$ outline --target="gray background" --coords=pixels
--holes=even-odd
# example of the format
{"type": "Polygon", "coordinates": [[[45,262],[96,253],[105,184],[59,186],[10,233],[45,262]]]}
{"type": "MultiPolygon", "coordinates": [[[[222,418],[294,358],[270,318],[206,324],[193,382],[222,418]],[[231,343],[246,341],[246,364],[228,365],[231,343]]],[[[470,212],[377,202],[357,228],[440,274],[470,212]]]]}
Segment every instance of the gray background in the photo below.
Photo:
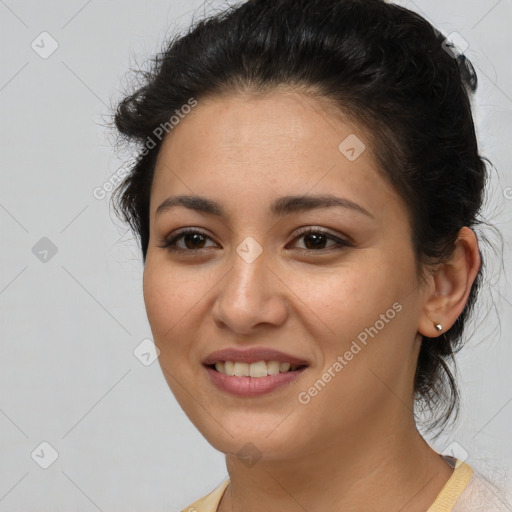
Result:
{"type": "MultiPolygon", "coordinates": [[[[109,120],[109,105],[119,99],[129,69],[157,51],[165,36],[187,27],[195,11],[197,18],[226,3],[173,0],[136,1],[58,0],[44,1],[0,0],[0,35],[2,62],[0,73],[1,154],[0,215],[1,228],[0,275],[1,352],[0,363],[0,511],[178,511],[212,489],[227,476],[223,455],[214,450],[190,423],[170,393],[157,361],[149,365],[142,341],[152,337],[142,299],[142,262],[136,242],[108,207],[108,197],[97,199],[93,195],[123,163],[127,155],[113,153],[111,132],[104,127],[109,120]],[[45,59],[52,46],[56,40],[58,49],[45,59]]],[[[512,294],[498,257],[484,245],[489,261],[487,283],[480,300],[480,314],[467,328],[476,333],[458,357],[463,406],[460,424],[431,444],[441,452],[457,454],[502,485],[511,487],[512,447],[509,434],[512,417],[511,355],[512,294]]],[[[512,186],[510,130],[512,126],[512,73],[510,68],[512,0],[453,0],[449,2],[417,0],[400,3],[422,14],[447,35],[457,31],[470,45],[465,52],[476,68],[480,82],[474,108],[481,150],[494,164],[485,214],[504,233],[504,262],[510,261],[512,186]]],[[[497,239],[486,229],[494,246],[497,239]]]]}

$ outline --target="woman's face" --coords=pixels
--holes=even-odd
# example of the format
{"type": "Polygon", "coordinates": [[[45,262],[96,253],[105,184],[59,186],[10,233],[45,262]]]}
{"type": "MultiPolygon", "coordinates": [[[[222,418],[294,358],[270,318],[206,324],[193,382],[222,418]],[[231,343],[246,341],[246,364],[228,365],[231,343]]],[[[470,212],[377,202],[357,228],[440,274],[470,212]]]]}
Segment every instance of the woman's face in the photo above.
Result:
{"type": "Polygon", "coordinates": [[[144,298],[155,343],[160,351],[159,361],[169,386],[188,417],[211,444],[223,453],[244,453],[250,441],[260,457],[269,459],[290,458],[297,454],[317,453],[335,441],[368,432],[381,432],[396,420],[411,417],[413,379],[419,347],[418,325],[424,299],[417,277],[407,211],[399,196],[380,175],[363,130],[333,117],[331,112],[309,97],[280,91],[261,97],[240,96],[202,101],[165,137],[155,170],[150,203],[150,237],[144,273],[144,298]],[[197,196],[217,205],[213,212],[200,209],[201,201],[157,207],[179,196],[197,196]],[[339,199],[330,206],[314,207],[316,199],[328,196],[339,199]],[[166,249],[163,242],[180,234],[185,227],[197,232],[180,237],[166,249]],[[231,354],[213,354],[223,349],[235,349],[231,354]],[[219,371],[207,366],[220,360],[219,371]],[[287,361],[296,365],[287,373],[287,361]]]}

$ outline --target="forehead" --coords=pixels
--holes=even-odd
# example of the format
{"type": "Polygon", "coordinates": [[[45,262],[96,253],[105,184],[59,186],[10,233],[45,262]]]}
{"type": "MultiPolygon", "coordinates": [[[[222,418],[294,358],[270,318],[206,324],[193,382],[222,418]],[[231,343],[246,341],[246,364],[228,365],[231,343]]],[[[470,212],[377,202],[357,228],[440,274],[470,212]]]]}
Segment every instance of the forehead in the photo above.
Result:
{"type": "Polygon", "coordinates": [[[214,195],[225,202],[250,201],[250,196],[258,204],[267,203],[268,196],[294,194],[345,192],[374,203],[377,207],[384,206],[395,193],[381,175],[373,156],[370,140],[364,129],[329,110],[327,104],[307,95],[285,91],[278,91],[263,95],[243,95],[216,97],[198,101],[197,106],[178,123],[163,141],[156,164],[151,197],[151,213],[170,194],[196,194],[210,196],[214,195]]]}
{"type": "Polygon", "coordinates": [[[362,127],[352,122],[338,109],[334,112],[332,102],[296,92],[278,90],[268,93],[255,95],[247,93],[243,94],[217,96],[198,101],[198,105],[176,125],[163,142],[163,146],[179,146],[184,152],[205,150],[211,152],[210,144],[215,144],[217,154],[227,147],[234,150],[238,147],[258,154],[260,158],[266,155],[276,158],[293,153],[306,157],[311,144],[319,145],[330,152],[332,156],[338,156],[338,145],[347,135],[357,133],[358,137],[366,142],[366,147],[370,150],[370,139],[362,127]],[[202,144],[197,144],[199,138],[204,139],[202,144]]]}

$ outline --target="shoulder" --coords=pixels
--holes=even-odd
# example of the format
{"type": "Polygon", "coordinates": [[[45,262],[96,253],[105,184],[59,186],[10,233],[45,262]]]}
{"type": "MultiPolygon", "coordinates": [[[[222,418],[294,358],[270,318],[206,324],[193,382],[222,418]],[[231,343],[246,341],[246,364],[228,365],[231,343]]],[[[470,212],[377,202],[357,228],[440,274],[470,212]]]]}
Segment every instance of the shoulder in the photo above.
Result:
{"type": "Polygon", "coordinates": [[[506,512],[512,510],[512,506],[511,497],[507,491],[498,487],[482,475],[475,472],[464,491],[453,508],[453,512],[506,512]]]}
{"type": "Polygon", "coordinates": [[[198,500],[181,511],[182,512],[216,512],[219,504],[224,493],[229,483],[229,479],[226,479],[217,487],[211,492],[207,495],[198,500]]]}
{"type": "Polygon", "coordinates": [[[455,470],[428,511],[431,512],[511,512],[510,499],[506,491],[496,485],[480,473],[476,472],[473,468],[463,461],[447,455],[442,455],[443,459],[455,470]]]}

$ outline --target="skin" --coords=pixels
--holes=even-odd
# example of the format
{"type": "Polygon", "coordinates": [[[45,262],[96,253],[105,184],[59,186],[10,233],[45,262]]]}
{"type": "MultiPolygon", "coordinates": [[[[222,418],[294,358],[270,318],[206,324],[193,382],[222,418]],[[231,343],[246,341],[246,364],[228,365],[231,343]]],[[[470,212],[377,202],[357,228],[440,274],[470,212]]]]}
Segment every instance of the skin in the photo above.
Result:
{"type": "Polygon", "coordinates": [[[150,237],[144,273],[144,299],[162,370],[180,406],[209,443],[224,454],[231,482],[219,506],[219,512],[269,510],[316,512],[326,510],[388,511],[392,510],[425,511],[434,501],[453,471],[417,432],[413,417],[413,379],[422,335],[436,337],[435,322],[448,330],[462,311],[480,264],[476,237],[471,229],[462,228],[452,260],[429,271],[424,282],[418,277],[411,239],[409,214],[401,198],[379,172],[366,131],[337,116],[325,104],[297,92],[278,90],[266,95],[233,95],[202,100],[164,139],[155,170],[150,203],[150,237]],[[238,398],[222,392],[212,385],[201,361],[212,352],[226,347],[271,347],[305,359],[311,364],[294,383],[257,398],[238,398]],[[397,302],[403,307],[307,405],[298,402],[298,393],[308,390],[366,328],[372,326],[397,302]],[[272,217],[268,205],[279,196],[331,194],[351,200],[369,211],[370,216],[348,208],[327,208],[272,217]],[[181,207],[156,214],[156,207],[169,196],[194,193],[221,202],[228,215],[222,219],[181,207]],[[300,227],[324,228],[332,235],[352,242],[352,247],[342,246],[327,238],[317,247],[309,236],[297,236],[300,227]],[[183,228],[195,227],[209,238],[180,238],[177,253],[159,246],[165,238],[183,228]],[[353,162],[338,150],[339,143],[354,133],[367,147],[353,162]],[[235,250],[247,236],[253,237],[264,251],[248,264],[235,250]],[[247,443],[254,445],[258,460],[250,466],[235,454],[249,450],[247,443]]]}

